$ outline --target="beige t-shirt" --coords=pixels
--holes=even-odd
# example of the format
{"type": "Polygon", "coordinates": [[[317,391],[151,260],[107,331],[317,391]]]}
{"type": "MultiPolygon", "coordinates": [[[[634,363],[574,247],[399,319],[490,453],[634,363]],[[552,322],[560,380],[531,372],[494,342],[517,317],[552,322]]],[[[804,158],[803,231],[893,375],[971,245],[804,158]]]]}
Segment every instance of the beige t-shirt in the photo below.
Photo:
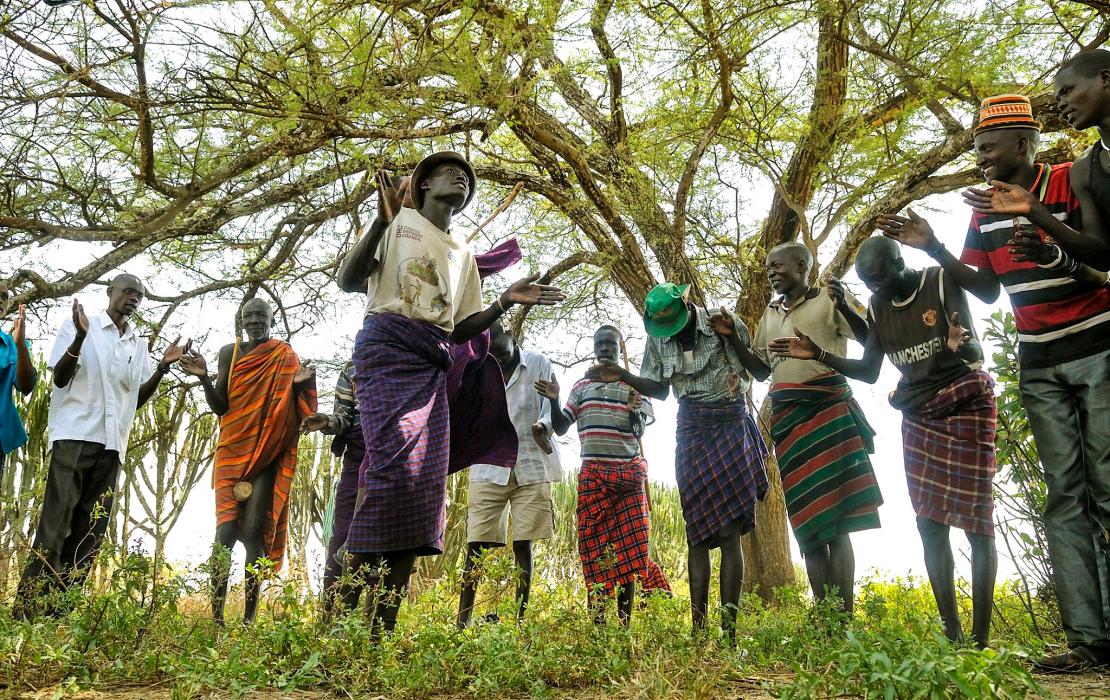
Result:
{"type": "MultiPolygon", "coordinates": [[[[772,382],[777,383],[803,383],[817,376],[832,371],[828,366],[815,360],[801,360],[776,356],[769,352],[768,345],[775,338],[793,336],[795,327],[809,337],[821,348],[832,354],[844,357],[847,352],[847,340],[854,335],[848,323],[838,310],[825,288],[818,288],[816,296],[799,300],[789,309],[783,309],[781,296],[768,306],[760,322],[752,348],[754,353],[772,368],[772,382]]],[[[846,293],[846,301],[855,309],[864,309],[855,298],[846,293]]]]}
{"type": "Polygon", "coordinates": [[[380,264],[369,280],[367,314],[391,312],[433,324],[450,333],[457,323],[482,310],[480,278],[474,256],[465,242],[438,228],[412,208],[402,208],[383,236],[376,255],[380,264]]]}

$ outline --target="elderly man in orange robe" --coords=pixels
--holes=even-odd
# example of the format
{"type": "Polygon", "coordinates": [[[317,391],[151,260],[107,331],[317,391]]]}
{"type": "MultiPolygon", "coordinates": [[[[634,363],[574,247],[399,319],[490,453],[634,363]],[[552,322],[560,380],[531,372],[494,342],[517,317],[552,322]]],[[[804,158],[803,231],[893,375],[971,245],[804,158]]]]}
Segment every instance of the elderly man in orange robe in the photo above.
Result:
{"type": "MultiPolygon", "coordinates": [[[[296,465],[300,422],[317,410],[315,371],[311,364],[302,364],[288,342],[270,337],[275,315],[269,303],[255,297],[244,304],[239,317],[249,340],[226,345],[219,352],[217,378],[213,383],[202,356],[194,351],[181,360],[184,371],[200,378],[210,409],[221,418],[214,468],[217,523],[213,562],[241,540],[246,550],[246,584],[244,622],[251,623],[256,615],[260,588],[258,559],[267,559],[279,570],[285,553],[290,490],[296,465]]],[[[216,562],[212,570],[214,619],[222,623],[230,565],[216,562]]]]}

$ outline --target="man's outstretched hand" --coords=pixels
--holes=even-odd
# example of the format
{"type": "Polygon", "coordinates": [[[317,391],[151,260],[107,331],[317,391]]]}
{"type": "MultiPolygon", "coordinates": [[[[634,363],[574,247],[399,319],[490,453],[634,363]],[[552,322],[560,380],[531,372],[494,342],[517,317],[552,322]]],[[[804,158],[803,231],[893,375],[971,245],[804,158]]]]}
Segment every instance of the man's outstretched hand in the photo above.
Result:
{"type": "Polygon", "coordinates": [[[818,357],[820,350],[813,341],[795,327],[795,337],[782,337],[771,340],[768,347],[772,353],[778,356],[804,360],[812,360],[818,357]]]}
{"type": "Polygon", "coordinates": [[[538,273],[515,282],[502,294],[502,302],[506,305],[511,304],[534,305],[554,305],[565,300],[566,296],[560,288],[550,285],[536,283],[542,277],[538,273]]]}
{"type": "Polygon", "coordinates": [[[607,383],[620,381],[622,376],[620,366],[614,362],[609,360],[602,360],[587,369],[585,376],[588,380],[607,383]]]}
{"type": "Polygon", "coordinates": [[[936,245],[936,237],[929,223],[923,218],[917,215],[912,209],[908,209],[906,217],[891,215],[881,215],[877,218],[876,225],[883,235],[907,246],[923,250],[928,249],[936,245]]]}
{"type": "Polygon", "coordinates": [[[965,202],[977,212],[985,214],[1005,215],[1016,216],[1030,214],[1039,203],[1036,197],[1026,190],[1018,186],[993,179],[990,183],[993,189],[987,190],[976,188],[968,188],[961,193],[965,202]]]}

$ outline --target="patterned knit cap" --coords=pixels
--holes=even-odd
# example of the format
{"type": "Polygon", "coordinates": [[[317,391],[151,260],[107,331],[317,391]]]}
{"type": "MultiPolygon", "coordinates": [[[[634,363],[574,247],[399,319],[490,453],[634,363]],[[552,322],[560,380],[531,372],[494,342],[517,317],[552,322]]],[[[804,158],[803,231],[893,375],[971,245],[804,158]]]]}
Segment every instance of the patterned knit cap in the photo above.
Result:
{"type": "Polygon", "coordinates": [[[1005,94],[986,98],[981,103],[978,121],[972,132],[976,135],[986,131],[1011,128],[1031,128],[1038,131],[1042,131],[1042,124],[1033,118],[1031,103],[1028,97],[1016,94],[1005,94]]]}

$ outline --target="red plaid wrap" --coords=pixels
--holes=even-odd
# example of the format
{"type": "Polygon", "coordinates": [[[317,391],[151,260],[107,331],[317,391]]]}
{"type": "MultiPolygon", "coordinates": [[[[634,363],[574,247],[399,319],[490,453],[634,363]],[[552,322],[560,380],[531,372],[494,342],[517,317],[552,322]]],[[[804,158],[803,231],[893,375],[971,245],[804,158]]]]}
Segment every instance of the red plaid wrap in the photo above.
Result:
{"type": "Polygon", "coordinates": [[[578,523],[578,545],[585,581],[588,589],[600,584],[610,593],[616,585],[626,585],[646,576],[649,564],[648,547],[650,524],[646,489],[647,461],[638,456],[627,462],[618,464],[584,460],[578,479],[577,519],[578,523]]]}
{"type": "Polygon", "coordinates": [[[919,516],[973,533],[994,537],[993,479],[995,472],[995,439],[997,412],[992,378],[985,372],[979,369],[964,376],[942,389],[920,409],[904,412],[902,426],[906,474],[911,503],[919,516]]]}

